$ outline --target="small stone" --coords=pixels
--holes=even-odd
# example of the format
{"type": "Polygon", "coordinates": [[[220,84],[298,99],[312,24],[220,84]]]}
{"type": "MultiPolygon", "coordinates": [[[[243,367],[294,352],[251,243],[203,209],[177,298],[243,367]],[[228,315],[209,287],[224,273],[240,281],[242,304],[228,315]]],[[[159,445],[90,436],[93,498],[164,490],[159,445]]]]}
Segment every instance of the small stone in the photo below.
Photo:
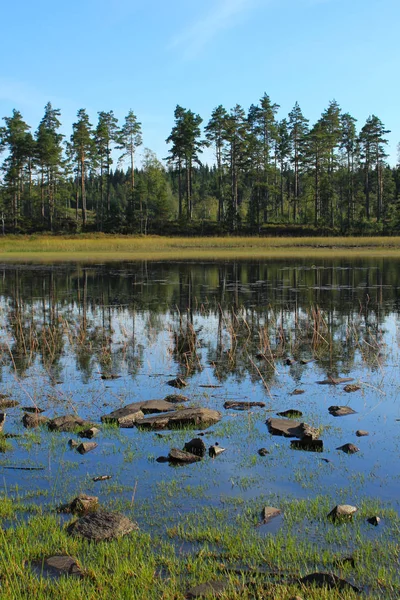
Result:
{"type": "Polygon", "coordinates": [[[327,380],[317,381],[318,384],[325,385],[338,385],[341,383],[345,383],[350,382],[354,380],[354,378],[341,377],[335,378],[331,376],[328,376],[327,380]]]}
{"type": "Polygon", "coordinates": [[[263,402],[254,402],[234,401],[227,401],[223,404],[225,409],[240,410],[247,410],[254,407],[259,407],[263,408],[267,405],[263,402]]]}
{"type": "Polygon", "coordinates": [[[97,476],[93,478],[92,479],[93,482],[104,481],[112,478],[112,476],[110,475],[103,475],[101,476],[97,476]]]}
{"type": "Polygon", "coordinates": [[[274,507],[268,506],[263,508],[261,516],[264,523],[267,523],[275,517],[281,514],[281,510],[274,507]]]}
{"type": "Polygon", "coordinates": [[[77,450],[80,454],[84,454],[89,452],[97,448],[98,444],[94,442],[86,442],[82,443],[76,448],[77,450]]]}
{"type": "Polygon", "coordinates": [[[68,441],[68,445],[72,448],[75,448],[79,446],[80,442],[77,441],[73,439],[71,439],[68,441]]]}
{"type": "Polygon", "coordinates": [[[118,538],[139,529],[138,525],[123,515],[104,511],[98,511],[84,516],[71,524],[67,527],[67,531],[70,535],[82,537],[89,540],[99,542],[118,538]]]}
{"type": "Polygon", "coordinates": [[[269,451],[265,448],[261,448],[258,450],[258,454],[263,457],[268,455],[269,453],[269,451]]]}
{"type": "Polygon", "coordinates": [[[19,402],[11,399],[7,396],[2,394],[0,394],[0,409],[4,409],[13,408],[19,405],[19,402]]]}
{"type": "Polygon", "coordinates": [[[328,515],[328,519],[329,518],[335,521],[338,520],[347,520],[351,519],[354,513],[358,510],[357,507],[350,505],[336,505],[328,515]]]}
{"type": "Polygon", "coordinates": [[[26,407],[21,407],[21,410],[28,413],[43,413],[44,411],[45,410],[41,408],[36,406],[24,406],[26,407]]]}
{"type": "Polygon", "coordinates": [[[359,452],[359,448],[353,444],[351,443],[347,443],[335,449],[340,450],[348,454],[353,454],[357,452],[359,452]]]}
{"type": "Polygon", "coordinates": [[[188,401],[190,399],[189,398],[183,395],[177,394],[169,394],[171,395],[167,395],[164,399],[166,402],[175,403],[183,403],[188,401]]]}
{"type": "Polygon", "coordinates": [[[121,377],[119,376],[121,375],[110,373],[102,373],[101,375],[101,379],[104,380],[114,380],[121,377]]]}
{"type": "Polygon", "coordinates": [[[79,436],[83,438],[91,439],[97,435],[100,431],[101,430],[96,427],[92,427],[79,433],[79,436]]]}
{"type": "Polygon", "coordinates": [[[65,576],[72,576],[80,578],[83,577],[82,571],[78,564],[76,559],[72,557],[64,555],[56,555],[47,558],[43,561],[32,561],[31,566],[38,576],[51,578],[65,576]]]}
{"type": "Polygon", "coordinates": [[[299,389],[298,388],[294,389],[291,393],[291,395],[295,396],[296,395],[300,395],[305,393],[305,390],[299,389]]]}
{"type": "Polygon", "coordinates": [[[378,526],[381,520],[379,516],[374,516],[367,519],[367,520],[371,525],[378,526]]]}
{"type": "Polygon", "coordinates": [[[83,515],[94,511],[98,509],[99,504],[98,497],[85,495],[86,494],[80,494],[69,503],[60,507],[60,512],[69,512],[73,514],[83,515]]]}
{"type": "Polygon", "coordinates": [[[369,434],[369,432],[365,430],[357,430],[356,432],[356,436],[361,437],[370,435],[369,434]]]}
{"type": "Polygon", "coordinates": [[[169,453],[168,458],[169,461],[174,463],[189,464],[200,461],[201,457],[191,453],[174,448],[172,448],[169,453]]]}
{"type": "Polygon", "coordinates": [[[299,580],[303,585],[312,585],[318,587],[325,587],[329,589],[333,589],[346,590],[351,589],[356,592],[360,594],[360,589],[350,583],[346,580],[342,579],[337,576],[333,574],[327,573],[313,573],[304,577],[299,580]]]}
{"type": "Polygon", "coordinates": [[[221,447],[217,444],[213,445],[209,448],[209,456],[212,458],[214,458],[223,453],[226,449],[221,447]]]}
{"type": "Polygon", "coordinates": [[[64,416],[57,417],[53,419],[48,422],[48,426],[49,430],[53,431],[62,432],[70,432],[75,430],[81,427],[91,427],[92,424],[80,418],[75,415],[62,415],[64,416]]]}
{"type": "Polygon", "coordinates": [[[348,393],[355,392],[361,389],[361,386],[360,386],[356,384],[348,384],[343,387],[344,391],[348,393]]]}
{"type": "Polygon", "coordinates": [[[206,447],[202,439],[198,438],[195,438],[190,441],[186,443],[185,444],[184,449],[185,451],[198,456],[203,457],[205,457],[204,456],[206,452],[206,447]]]}
{"type": "Polygon", "coordinates": [[[288,358],[285,360],[285,364],[288,366],[292,366],[296,361],[292,358],[288,358]]]}
{"type": "Polygon", "coordinates": [[[331,415],[336,417],[349,415],[352,414],[356,414],[356,411],[355,411],[348,406],[329,406],[328,410],[331,415]]]}

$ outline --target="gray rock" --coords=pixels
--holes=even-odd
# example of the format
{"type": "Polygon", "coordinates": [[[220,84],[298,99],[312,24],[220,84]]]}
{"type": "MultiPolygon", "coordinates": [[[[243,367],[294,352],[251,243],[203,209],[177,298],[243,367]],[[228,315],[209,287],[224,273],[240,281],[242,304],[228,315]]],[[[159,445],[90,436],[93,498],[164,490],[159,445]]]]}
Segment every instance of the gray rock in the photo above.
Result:
{"type": "Polygon", "coordinates": [[[168,458],[169,462],[176,463],[185,464],[189,464],[201,461],[201,457],[192,453],[174,448],[172,448],[169,453],[168,458]]]}
{"type": "Polygon", "coordinates": [[[49,420],[49,418],[44,416],[37,413],[35,414],[31,414],[25,413],[22,418],[22,422],[25,428],[36,428],[40,426],[41,425],[46,424],[49,420]]]}
{"type": "Polygon", "coordinates": [[[263,402],[252,402],[232,401],[227,401],[223,404],[225,409],[241,410],[247,410],[254,407],[259,407],[263,408],[267,405],[263,402]]]}
{"type": "Polygon", "coordinates": [[[62,432],[70,432],[78,429],[84,427],[90,428],[93,425],[89,422],[75,415],[62,415],[64,416],[57,417],[53,419],[48,422],[48,426],[49,430],[53,431],[62,432]]]}
{"type": "Polygon", "coordinates": [[[57,555],[46,558],[42,561],[33,561],[30,566],[39,577],[44,577],[53,579],[63,576],[72,576],[80,578],[83,578],[83,573],[75,558],[64,555],[57,555]]]}
{"type": "Polygon", "coordinates": [[[165,429],[170,429],[184,427],[206,428],[218,422],[221,418],[221,413],[215,410],[204,408],[185,408],[180,410],[170,412],[155,416],[138,419],[135,424],[141,428],[146,428],[154,430],[165,429]]]}
{"type": "Polygon", "coordinates": [[[94,442],[84,442],[80,444],[79,445],[76,449],[80,454],[85,454],[93,450],[98,447],[98,444],[94,442]]]}
{"type": "Polygon", "coordinates": [[[186,443],[185,442],[184,450],[192,454],[202,457],[204,457],[204,456],[206,452],[206,447],[202,439],[200,438],[195,438],[190,441],[186,443]]]}
{"type": "Polygon", "coordinates": [[[78,519],[67,527],[67,532],[73,536],[79,536],[91,541],[105,541],[121,537],[139,529],[138,525],[123,515],[104,511],[98,511],[84,516],[78,519]]]}
{"type": "Polygon", "coordinates": [[[343,591],[351,589],[356,592],[360,594],[360,589],[350,583],[346,580],[342,579],[335,575],[330,573],[320,573],[316,572],[308,575],[300,579],[300,583],[304,585],[312,585],[316,587],[325,587],[329,589],[338,589],[343,591]]]}
{"type": "Polygon", "coordinates": [[[327,516],[334,521],[339,520],[351,520],[354,513],[358,510],[357,507],[350,505],[336,505],[332,510],[327,516]]]}
{"type": "Polygon", "coordinates": [[[135,402],[116,410],[115,410],[108,414],[101,417],[101,421],[104,423],[113,423],[123,427],[129,428],[133,427],[138,419],[143,419],[144,414],[141,410],[141,402],[135,402]]]}
{"type": "Polygon", "coordinates": [[[361,437],[370,435],[369,434],[369,432],[365,430],[357,430],[356,432],[356,436],[361,437]]]}
{"type": "Polygon", "coordinates": [[[270,433],[274,435],[281,435],[287,437],[296,437],[300,439],[307,437],[311,439],[318,439],[319,435],[319,431],[304,423],[290,419],[276,418],[271,417],[266,422],[270,433]]]}
{"type": "Polygon", "coordinates": [[[268,506],[263,508],[261,516],[264,523],[267,523],[275,517],[281,514],[281,510],[274,507],[268,506]]]}
{"type": "Polygon", "coordinates": [[[227,582],[223,581],[211,581],[193,587],[186,591],[186,598],[191,599],[195,598],[218,597],[224,593],[227,588],[227,582]]]}
{"type": "Polygon", "coordinates": [[[148,400],[150,401],[145,401],[141,403],[141,411],[145,414],[159,413],[163,413],[175,410],[174,403],[163,400],[148,400]]]}
{"type": "Polygon", "coordinates": [[[341,450],[347,454],[353,454],[359,452],[359,448],[353,444],[351,443],[347,443],[335,449],[340,450],[341,450]]]}
{"type": "Polygon", "coordinates": [[[336,417],[349,415],[351,414],[355,414],[357,413],[353,409],[348,406],[331,406],[327,409],[331,415],[336,417]]]}
{"type": "Polygon", "coordinates": [[[294,409],[290,409],[280,412],[277,413],[277,414],[282,417],[292,418],[299,417],[303,416],[303,414],[300,410],[294,409]]]}
{"type": "Polygon", "coordinates": [[[91,439],[100,433],[100,429],[96,427],[92,427],[90,428],[85,430],[79,433],[79,436],[83,438],[91,439]]]}

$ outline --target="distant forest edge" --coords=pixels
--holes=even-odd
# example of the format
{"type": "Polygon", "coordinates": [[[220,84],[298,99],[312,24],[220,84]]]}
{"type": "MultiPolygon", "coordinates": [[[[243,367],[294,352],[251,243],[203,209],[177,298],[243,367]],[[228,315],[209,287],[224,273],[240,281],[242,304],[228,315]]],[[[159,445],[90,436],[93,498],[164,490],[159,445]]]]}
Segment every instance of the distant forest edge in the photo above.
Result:
{"type": "Polygon", "coordinates": [[[358,131],[355,117],[343,112],[336,101],[332,101],[314,125],[309,124],[297,102],[286,119],[277,120],[278,106],[265,93],[258,104],[250,106],[247,112],[238,104],[228,112],[221,104],[215,108],[208,123],[202,129],[203,119],[192,111],[178,105],[175,110],[173,127],[167,140],[169,151],[165,166],[147,147],[143,152],[140,167],[136,165],[135,156],[143,141],[140,121],[131,109],[121,125],[112,111],[98,113],[97,125],[92,125],[85,109],[79,110],[69,138],[61,134],[61,112],[49,103],[34,134],[18,109],[4,119],[5,125],[0,128],[0,151],[2,155],[0,187],[0,233],[60,232],[65,233],[94,232],[181,235],[220,235],[225,233],[247,235],[339,235],[398,234],[400,230],[400,162],[395,168],[387,163],[387,130],[379,118],[372,114],[358,131]],[[211,165],[201,163],[201,153],[205,147],[212,147],[216,162],[211,165]],[[113,169],[114,156],[120,157],[113,169]]]}

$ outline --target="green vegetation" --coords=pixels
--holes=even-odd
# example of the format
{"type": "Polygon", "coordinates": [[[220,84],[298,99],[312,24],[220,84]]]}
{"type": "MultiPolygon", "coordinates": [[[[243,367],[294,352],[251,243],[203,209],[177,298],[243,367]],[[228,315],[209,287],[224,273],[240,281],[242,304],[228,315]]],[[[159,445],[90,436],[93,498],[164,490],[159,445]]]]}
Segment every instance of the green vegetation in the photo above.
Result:
{"type": "Polygon", "coordinates": [[[61,112],[48,103],[35,134],[18,110],[4,119],[5,125],[0,128],[0,150],[5,156],[2,165],[3,178],[0,182],[0,226],[2,233],[65,232],[93,232],[186,235],[220,235],[228,233],[254,235],[305,235],[397,234],[400,228],[400,167],[387,165],[387,128],[376,115],[370,115],[357,132],[355,119],[332,100],[314,125],[310,125],[297,102],[286,118],[278,119],[279,106],[265,93],[257,104],[252,104],[247,111],[238,104],[229,111],[221,105],[216,107],[202,133],[203,117],[178,105],[174,111],[175,122],[166,141],[170,146],[167,170],[150,149],[145,149],[139,169],[136,165],[136,151],[142,144],[141,124],[131,109],[121,127],[112,111],[99,111],[97,123],[94,127],[85,109],[80,109],[68,140],[61,133],[61,112]],[[216,164],[201,164],[200,157],[205,147],[212,147],[216,164]],[[119,151],[117,167],[113,170],[113,163],[119,151]]]}
{"type": "Polygon", "coordinates": [[[38,261],[87,261],[100,259],[105,261],[130,260],[157,260],[178,259],[182,260],[205,259],[226,259],[297,258],[301,249],[303,258],[315,259],[317,250],[319,258],[336,258],[347,257],[350,250],[352,257],[395,257],[400,256],[400,237],[353,237],[321,238],[317,237],[281,238],[237,237],[190,238],[147,236],[120,236],[101,234],[79,236],[8,236],[0,237],[0,252],[2,261],[17,261],[21,260],[38,261]]]}

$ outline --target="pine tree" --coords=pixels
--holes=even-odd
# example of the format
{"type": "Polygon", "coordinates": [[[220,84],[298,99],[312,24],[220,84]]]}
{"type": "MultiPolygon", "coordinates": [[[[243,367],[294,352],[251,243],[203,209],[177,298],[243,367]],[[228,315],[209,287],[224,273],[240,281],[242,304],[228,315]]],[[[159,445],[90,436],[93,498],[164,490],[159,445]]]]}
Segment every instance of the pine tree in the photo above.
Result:
{"type": "Polygon", "coordinates": [[[112,110],[108,112],[102,111],[98,113],[99,117],[95,133],[96,149],[99,161],[100,169],[100,208],[97,212],[97,219],[100,212],[100,230],[102,227],[104,212],[104,205],[106,205],[106,215],[110,218],[111,204],[111,185],[110,170],[113,163],[112,154],[112,146],[118,142],[118,121],[112,110]],[[106,181],[106,202],[104,202],[104,178],[106,181]]]}
{"type": "Polygon", "coordinates": [[[218,223],[224,220],[224,209],[223,176],[223,150],[225,141],[224,134],[228,117],[228,114],[225,108],[221,104],[212,111],[210,120],[205,128],[207,140],[211,143],[214,144],[217,167],[217,182],[218,204],[218,223]]]}
{"type": "Polygon", "coordinates": [[[298,103],[296,102],[293,109],[289,114],[289,129],[292,140],[292,148],[293,152],[292,157],[292,162],[294,169],[294,187],[293,210],[293,221],[296,222],[298,216],[299,202],[301,194],[300,181],[300,168],[301,156],[304,148],[305,138],[308,132],[308,120],[303,115],[298,103]]]}
{"type": "Polygon", "coordinates": [[[93,162],[93,157],[95,152],[95,148],[92,127],[85,109],[80,109],[77,114],[78,121],[72,125],[73,131],[71,138],[71,154],[76,162],[80,179],[81,202],[82,208],[82,218],[83,228],[85,228],[87,223],[87,208],[85,182],[88,168],[93,162]]]}
{"type": "MultiPolygon", "coordinates": [[[[137,117],[131,109],[125,118],[125,122],[118,134],[118,144],[117,148],[123,150],[123,153],[120,157],[120,161],[127,157],[129,158],[130,164],[130,197],[127,216],[130,223],[132,224],[134,219],[134,199],[135,177],[135,154],[136,150],[142,143],[141,123],[137,121],[137,117]]],[[[140,232],[142,232],[143,208],[141,202],[139,206],[140,218],[140,232]]]]}

